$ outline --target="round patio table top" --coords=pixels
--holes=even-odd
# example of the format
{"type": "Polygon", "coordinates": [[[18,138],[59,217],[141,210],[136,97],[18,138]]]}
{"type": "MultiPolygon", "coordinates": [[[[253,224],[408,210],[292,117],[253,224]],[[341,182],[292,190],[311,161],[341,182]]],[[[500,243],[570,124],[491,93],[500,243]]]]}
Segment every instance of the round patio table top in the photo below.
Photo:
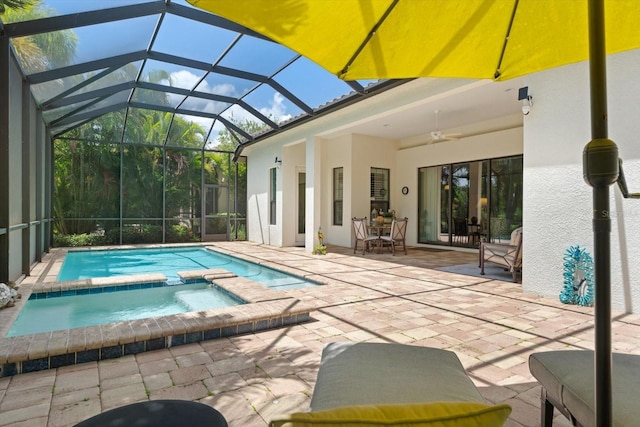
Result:
{"type": "Polygon", "coordinates": [[[76,427],[88,427],[131,426],[142,427],[146,426],[165,427],[176,427],[204,425],[214,427],[227,427],[227,423],[222,414],[210,406],[197,402],[182,400],[156,400],[136,403],[112,409],[92,417],[76,425],[76,427]]]}

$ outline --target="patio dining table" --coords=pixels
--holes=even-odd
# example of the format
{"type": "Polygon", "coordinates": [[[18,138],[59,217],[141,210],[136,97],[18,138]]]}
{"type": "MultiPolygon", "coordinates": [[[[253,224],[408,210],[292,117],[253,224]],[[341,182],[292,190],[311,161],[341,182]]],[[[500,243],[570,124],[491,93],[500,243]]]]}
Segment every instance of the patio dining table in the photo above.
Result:
{"type": "Polygon", "coordinates": [[[390,223],[381,224],[377,223],[367,224],[367,229],[369,234],[373,235],[377,235],[378,239],[376,242],[377,253],[380,253],[380,247],[382,246],[382,242],[379,238],[383,235],[387,235],[390,233],[391,227],[390,223]]]}
{"type": "Polygon", "coordinates": [[[375,224],[371,224],[367,225],[368,231],[371,234],[375,234],[379,237],[384,234],[389,234],[391,229],[391,224],[389,223],[385,224],[373,223],[375,224]]]}

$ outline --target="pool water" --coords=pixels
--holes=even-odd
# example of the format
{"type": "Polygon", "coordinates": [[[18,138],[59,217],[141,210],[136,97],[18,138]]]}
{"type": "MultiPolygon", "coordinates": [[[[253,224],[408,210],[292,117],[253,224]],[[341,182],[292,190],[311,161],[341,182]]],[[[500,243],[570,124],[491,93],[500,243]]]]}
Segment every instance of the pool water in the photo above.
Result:
{"type": "Polygon", "coordinates": [[[166,315],[225,307],[243,303],[226,292],[204,282],[183,284],[176,272],[220,268],[277,290],[294,289],[317,285],[317,283],[201,247],[169,247],[165,248],[68,251],[57,279],[63,281],[152,273],[160,273],[167,277],[167,283],[158,283],[151,286],[140,285],[118,286],[109,286],[87,290],[78,290],[78,295],[62,295],[58,293],[41,294],[33,293],[25,304],[6,336],[22,335],[166,315]]]}
{"type": "Polygon", "coordinates": [[[253,263],[246,261],[202,247],[190,247],[182,248],[170,247],[167,248],[129,249],[78,251],[69,251],[66,256],[57,280],[62,281],[151,273],[160,273],[166,276],[169,282],[180,281],[177,272],[203,269],[222,268],[239,276],[248,278],[271,288],[280,289],[293,289],[318,285],[315,283],[253,263]]]}
{"type": "Polygon", "coordinates": [[[30,334],[130,320],[218,308],[242,304],[243,302],[224,291],[216,288],[207,283],[196,283],[183,285],[158,287],[91,294],[33,299],[33,295],[25,304],[6,336],[13,336],[30,334]]]}

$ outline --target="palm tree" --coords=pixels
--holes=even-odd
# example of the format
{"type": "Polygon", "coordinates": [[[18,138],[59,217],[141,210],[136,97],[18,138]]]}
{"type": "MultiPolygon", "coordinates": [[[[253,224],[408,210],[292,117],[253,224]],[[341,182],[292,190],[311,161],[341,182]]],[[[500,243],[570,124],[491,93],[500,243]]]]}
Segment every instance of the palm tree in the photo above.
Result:
{"type": "Polygon", "coordinates": [[[55,222],[55,232],[63,234],[80,234],[95,231],[97,220],[78,220],[73,218],[101,218],[117,217],[119,213],[119,151],[117,147],[111,144],[87,144],[82,142],[62,140],[56,140],[54,144],[56,167],[53,203],[54,203],[54,216],[67,219],[55,222]]]}
{"type": "MultiPolygon", "coordinates": [[[[12,42],[24,70],[28,73],[40,72],[53,67],[58,67],[69,64],[75,55],[77,36],[72,30],[62,30],[12,39],[12,42]]],[[[53,15],[53,11],[41,7],[40,0],[0,0],[0,10],[4,22],[11,22],[26,21],[48,17],[53,15]]]]}
{"type": "Polygon", "coordinates": [[[21,9],[25,9],[33,5],[37,0],[0,0],[0,15],[3,15],[6,11],[7,8],[16,10],[21,9]]]}

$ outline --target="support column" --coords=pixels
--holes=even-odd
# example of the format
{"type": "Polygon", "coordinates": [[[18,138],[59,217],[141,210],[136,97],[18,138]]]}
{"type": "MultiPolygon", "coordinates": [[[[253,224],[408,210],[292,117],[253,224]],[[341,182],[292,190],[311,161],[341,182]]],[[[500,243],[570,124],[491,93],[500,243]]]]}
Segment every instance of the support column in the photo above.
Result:
{"type": "MultiPolygon", "coordinates": [[[[306,146],[306,199],[305,210],[306,214],[305,235],[305,252],[312,252],[315,246],[319,242],[317,235],[318,230],[322,225],[322,215],[321,211],[322,207],[321,201],[322,191],[322,178],[321,174],[322,158],[321,142],[315,137],[312,136],[307,139],[306,146]]],[[[325,224],[325,230],[328,224],[325,224]]]]}
{"type": "Polygon", "coordinates": [[[35,194],[35,220],[37,224],[35,234],[35,245],[36,261],[41,262],[44,250],[44,235],[45,229],[44,222],[46,218],[43,200],[44,200],[44,182],[43,174],[46,169],[44,163],[44,154],[45,146],[44,142],[42,112],[35,111],[36,118],[35,131],[34,139],[35,137],[35,167],[34,174],[35,184],[34,188],[35,194]]]}
{"type": "Polygon", "coordinates": [[[0,282],[6,282],[9,278],[9,236],[8,232],[9,224],[9,61],[10,57],[9,38],[0,36],[0,282]]]}
{"type": "Polygon", "coordinates": [[[32,184],[34,169],[32,166],[32,160],[35,152],[33,136],[31,130],[31,95],[28,84],[22,81],[22,94],[21,98],[22,104],[22,181],[21,185],[22,189],[22,217],[21,222],[27,226],[22,230],[22,254],[21,273],[25,275],[29,275],[31,264],[31,236],[35,231],[31,215],[31,206],[34,199],[34,192],[32,188],[32,184]]]}
{"type": "Polygon", "coordinates": [[[45,243],[43,249],[48,252],[53,245],[53,231],[54,227],[53,218],[54,214],[53,203],[53,196],[55,188],[54,171],[54,143],[51,134],[48,130],[45,130],[45,134],[43,142],[44,156],[45,154],[44,163],[45,167],[44,174],[44,214],[46,218],[45,235],[45,243]]]}

